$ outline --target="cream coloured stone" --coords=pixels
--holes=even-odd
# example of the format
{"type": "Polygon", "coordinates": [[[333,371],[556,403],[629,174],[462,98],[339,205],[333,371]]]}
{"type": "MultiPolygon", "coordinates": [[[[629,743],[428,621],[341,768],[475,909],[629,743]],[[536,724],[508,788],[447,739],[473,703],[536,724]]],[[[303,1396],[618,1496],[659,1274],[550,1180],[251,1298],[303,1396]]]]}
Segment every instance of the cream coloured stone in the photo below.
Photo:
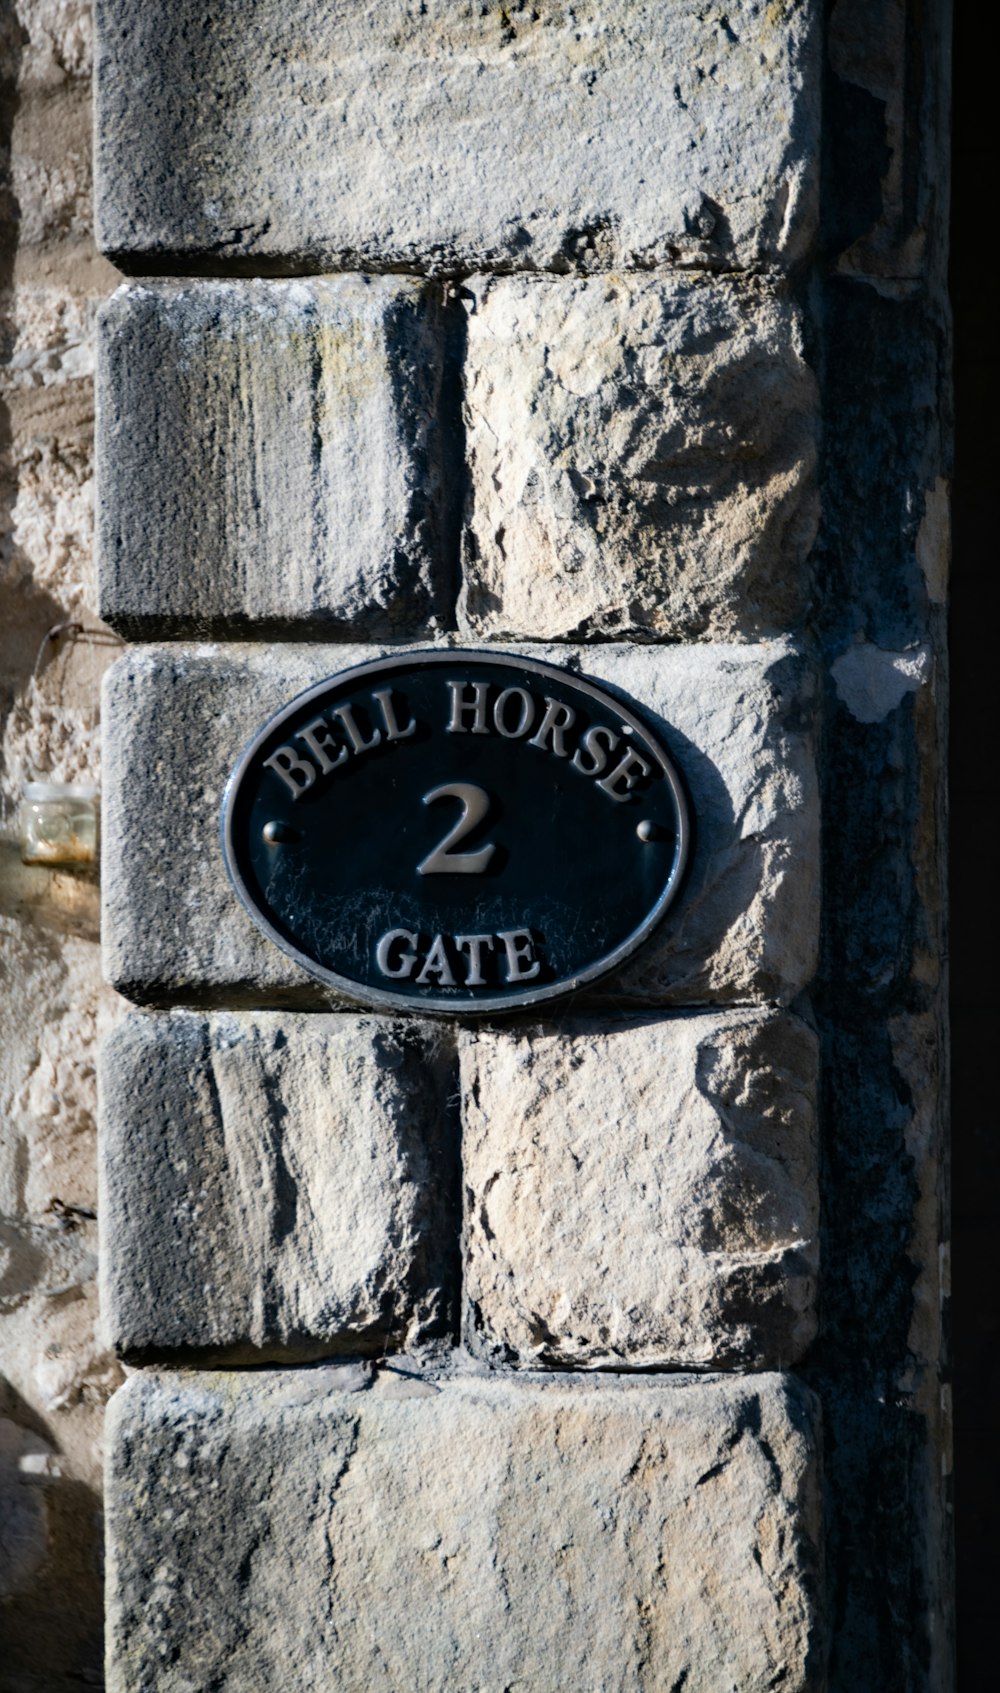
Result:
{"type": "MultiPolygon", "coordinates": [[[[528,648],[534,656],[578,668],[631,694],[658,726],[690,790],[696,825],[694,852],[685,884],[662,924],[618,974],[588,991],[588,999],[672,1004],[794,998],[815,969],[818,917],[818,815],[811,729],[812,671],[790,642],[758,646],[528,648]]],[[[313,683],[378,654],[372,647],[206,647],[137,648],[112,669],[105,697],[104,942],[108,978],[128,996],[149,1004],[191,999],[192,994],[274,1005],[276,993],[303,1005],[329,1004],[334,992],[310,977],[261,934],[232,892],[219,844],[219,816],[226,780],[251,735],[275,711],[313,683]]]]}
{"type": "Polygon", "coordinates": [[[798,311],[771,283],[639,274],[551,280],[523,277],[476,279],[462,289],[468,312],[468,344],[464,368],[469,491],[459,623],[476,637],[752,638],[795,626],[804,605],[804,563],[817,526],[815,379],[803,360],[798,311]]]}
{"type": "MultiPolygon", "coordinates": [[[[93,217],[92,168],[92,107],[89,78],[59,68],[51,58],[47,66],[30,51],[20,69],[10,173],[10,180],[18,210],[18,241],[22,250],[71,242],[83,262],[71,274],[70,291],[89,291],[86,274],[90,267],[86,257],[93,217]]],[[[54,280],[52,265],[44,260],[34,270],[36,278],[54,280]]]]}
{"type": "Polygon", "coordinates": [[[820,1691],[824,1682],[816,1601],[819,1555],[815,1401],[794,1379],[773,1375],[705,1383],[659,1377],[418,1380],[382,1371],[372,1387],[346,1391],[322,1370],[134,1377],[113,1401],[108,1422],[108,1693],[178,1693],[224,1685],[228,1693],[326,1693],[332,1686],[376,1693],[499,1693],[506,1688],[613,1693],[820,1691]]]}
{"type": "Polygon", "coordinates": [[[102,1300],[111,1338],[119,1354],[137,1359],[185,1354],[241,1359],[395,1350],[442,1335],[453,1318],[455,1291],[451,1283],[457,1189],[433,1032],[417,1022],[393,1023],[365,1017],[180,1012],[125,1020],[103,1048],[101,1162],[102,1300]]]}
{"type": "Polygon", "coordinates": [[[68,80],[89,78],[92,66],[93,24],[91,0],[18,0],[18,20],[22,27],[20,78],[26,84],[39,84],[48,88],[59,86],[68,80]]]}
{"type": "Polygon", "coordinates": [[[288,281],[211,281],[128,285],[102,309],[98,373],[98,566],[102,617],[129,636],[299,631],[392,636],[434,626],[441,589],[437,424],[442,355],[437,311],[428,288],[410,279],[356,277],[288,281]]]}
{"type": "Polygon", "coordinates": [[[794,263],[808,249],[816,218],[819,68],[813,0],[789,0],[771,7],[735,0],[723,16],[690,0],[578,0],[571,6],[457,4],[455,0],[381,0],[375,7],[348,0],[244,0],[240,7],[207,9],[191,0],[96,0],[98,242],[108,253],[263,263],[291,259],[314,268],[565,268],[671,262],[752,266],[794,263]]]}
{"type": "MultiPolygon", "coordinates": [[[[34,640],[35,653],[46,626],[90,615],[94,604],[92,550],[93,510],[93,350],[95,302],[56,287],[36,286],[18,289],[12,303],[13,345],[2,383],[10,418],[12,472],[6,564],[7,581],[21,599],[40,592],[48,602],[36,615],[37,623],[46,618],[34,640]]],[[[69,653],[66,642],[43,653],[43,661],[60,656],[55,674],[45,675],[46,662],[39,666],[43,688],[61,704],[87,684],[94,704],[100,670],[99,653],[69,653]]]]}
{"type": "Polygon", "coordinates": [[[105,1403],[123,1375],[103,1339],[98,1308],[94,1067],[96,1035],[120,1001],[101,984],[96,883],[81,876],[21,864],[17,838],[21,782],[26,778],[95,779],[99,762],[97,711],[100,670],[112,650],[61,634],[41,646],[48,631],[78,619],[92,626],[95,602],[92,563],[93,320],[96,298],[114,275],[89,242],[92,117],[89,82],[90,0],[16,0],[0,9],[0,65],[4,112],[0,397],[4,436],[0,480],[0,1102],[0,1585],[0,1680],[6,1693],[101,1685],[101,1439],[105,1403]]]}
{"type": "Polygon", "coordinates": [[[815,1035],[787,1013],[741,1011],[597,1025],[570,1019],[545,1030],[467,1032],[462,1036],[463,1166],[466,1197],[466,1336],[473,1349],[507,1361],[610,1368],[764,1367],[795,1362],[814,1335],[818,1241],[815,1035]]]}

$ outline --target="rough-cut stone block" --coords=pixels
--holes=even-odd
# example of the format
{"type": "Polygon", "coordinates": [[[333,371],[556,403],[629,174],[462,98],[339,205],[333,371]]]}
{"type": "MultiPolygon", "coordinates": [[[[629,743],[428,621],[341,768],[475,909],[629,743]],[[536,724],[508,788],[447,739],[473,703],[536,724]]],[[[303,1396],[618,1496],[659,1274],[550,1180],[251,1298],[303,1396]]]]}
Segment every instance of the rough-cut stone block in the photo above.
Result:
{"type": "Polygon", "coordinates": [[[108,622],[132,637],[344,630],[384,637],[433,627],[441,585],[440,484],[436,427],[443,359],[438,310],[426,285],[404,279],[348,277],[339,279],[135,284],[117,291],[102,311],[98,372],[98,552],[101,613],[108,622]]]}
{"type": "Polygon", "coordinates": [[[466,1190],[466,1333],[471,1348],[511,1361],[585,1367],[764,1367],[795,1362],[814,1335],[818,1215],[815,1108],[817,1041],[810,1029],[787,1013],[745,1011],[599,1025],[571,1020],[549,1030],[468,1032],[462,1039],[463,1167],[466,1190]]]}
{"type": "Polygon", "coordinates": [[[803,256],[815,227],[818,102],[817,3],[792,0],[769,6],[734,0],[724,16],[691,0],[578,0],[570,6],[456,4],[456,0],[380,0],[377,6],[345,0],[245,0],[238,6],[208,8],[192,0],[96,0],[98,240],[124,263],[134,255],[167,254],[184,261],[293,262],[318,267],[552,268],[683,262],[713,266],[789,264],[803,256]]]}
{"type": "MultiPolygon", "coordinates": [[[[810,722],[812,669],[788,642],[760,646],[521,648],[534,656],[574,666],[629,693],[648,710],[689,787],[695,819],[695,847],[685,885],[660,927],[620,973],[588,991],[588,999],[677,1004],[790,999],[809,981],[815,966],[818,914],[818,813],[810,722]]],[[[231,1003],[338,1003],[332,991],[308,975],[262,935],[239,903],[226,873],[219,843],[219,814],[226,780],[249,737],[271,713],[325,676],[377,655],[370,647],[205,647],[136,648],[109,672],[105,704],[105,786],[102,847],[105,961],[109,978],[121,991],[143,1003],[221,999],[231,1003]]]]}
{"type": "Polygon", "coordinates": [[[819,1547],[815,1400],[793,1379],[770,1375],[726,1381],[591,1378],[422,1380],[380,1371],[376,1384],[344,1365],[339,1370],[133,1378],[109,1407],[109,1693],[185,1693],[216,1687],[235,1693],[327,1693],[332,1687],[376,1693],[496,1693],[509,1688],[610,1693],[820,1692],[823,1682],[817,1602],[819,1547]]]}
{"type": "Polygon", "coordinates": [[[523,277],[477,280],[462,291],[469,311],[465,403],[471,485],[465,532],[460,625],[479,637],[757,637],[793,627],[803,612],[804,563],[816,530],[816,386],[803,358],[797,310],[772,285],[700,278],[618,275],[556,280],[523,277]]]}
{"type": "Polygon", "coordinates": [[[454,1314],[453,1246],[458,1198],[434,1034],[424,1025],[341,1015],[180,1013],[126,1019],[107,1042],[102,1055],[102,1303],[114,1345],[132,1359],[201,1353],[236,1360],[400,1349],[445,1332],[454,1314]]]}

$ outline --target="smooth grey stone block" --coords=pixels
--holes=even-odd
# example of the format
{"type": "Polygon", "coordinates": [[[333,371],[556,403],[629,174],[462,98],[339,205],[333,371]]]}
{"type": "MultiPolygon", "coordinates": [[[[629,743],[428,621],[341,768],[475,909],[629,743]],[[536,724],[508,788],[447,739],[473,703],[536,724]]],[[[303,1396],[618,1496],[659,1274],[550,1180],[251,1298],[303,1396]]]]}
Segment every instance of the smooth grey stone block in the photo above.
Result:
{"type": "Polygon", "coordinates": [[[351,276],[338,279],[135,283],[118,290],[102,308],[99,332],[97,402],[97,550],[101,616],[120,632],[137,639],[218,634],[228,638],[323,631],[390,638],[435,629],[444,607],[439,422],[443,353],[439,308],[428,286],[400,278],[351,276]]]}
{"type": "Polygon", "coordinates": [[[816,1103],[818,1042],[810,1028],[787,1012],[738,1011],[596,1024],[571,1018],[541,1029],[466,1032],[460,1050],[466,1212],[464,1293],[467,1343],[490,1360],[577,1368],[764,1368],[795,1363],[815,1335],[818,1216],[816,1103]]]}
{"type": "MultiPolygon", "coordinates": [[[[787,640],[755,646],[505,647],[571,666],[622,689],[647,709],[689,787],[696,823],[694,853],[683,888],[661,924],[618,973],[587,991],[586,1002],[677,1005],[794,999],[815,973],[819,907],[818,804],[812,733],[813,674],[810,662],[787,640]]],[[[119,990],[142,1003],[330,1004],[337,998],[263,936],[239,903],[228,878],[218,835],[224,784],[248,740],[273,712],[322,678],[378,655],[375,647],[209,646],[134,649],[114,665],[105,683],[105,784],[103,808],[103,935],[106,973],[119,990]]]]}
{"type": "Polygon", "coordinates": [[[375,1378],[341,1369],[133,1377],[108,1407],[108,1693],[186,1693],[223,1685],[228,1693],[328,1693],[332,1687],[379,1693],[498,1693],[505,1688],[698,1693],[821,1693],[824,1681],[817,1593],[820,1555],[816,1401],[796,1380],[776,1374],[697,1382],[659,1377],[426,1379],[380,1371],[375,1378]]]}
{"type": "Polygon", "coordinates": [[[384,0],[365,6],[354,0],[244,0],[237,6],[207,8],[193,0],[97,0],[95,58],[97,110],[96,196],[98,244],[122,263],[164,255],[190,270],[194,264],[364,269],[396,266],[429,270],[610,268],[675,263],[720,267],[791,266],[807,252],[815,229],[818,175],[819,61],[816,0],[789,0],[777,7],[735,0],[724,16],[688,0],[578,0],[572,7],[457,4],[455,0],[384,0]]]}
{"type": "Polygon", "coordinates": [[[248,1362],[270,1358],[398,1351],[444,1335],[453,1324],[457,1295],[458,1187],[456,1150],[445,1104],[447,1059],[438,1058],[439,1036],[425,1025],[349,1015],[179,1013],[131,1016],[106,1040],[101,1057],[101,1265],[103,1313],[115,1350],[134,1361],[185,1355],[248,1362]]]}

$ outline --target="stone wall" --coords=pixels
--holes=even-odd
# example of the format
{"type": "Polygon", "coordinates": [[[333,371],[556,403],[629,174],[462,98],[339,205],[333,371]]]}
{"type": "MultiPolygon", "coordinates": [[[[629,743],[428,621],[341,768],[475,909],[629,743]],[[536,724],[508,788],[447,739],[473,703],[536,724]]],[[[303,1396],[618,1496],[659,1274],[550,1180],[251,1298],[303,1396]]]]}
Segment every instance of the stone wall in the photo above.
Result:
{"type": "Polygon", "coordinates": [[[97,880],[85,874],[23,866],[18,851],[18,810],[23,779],[95,780],[99,773],[99,678],[116,645],[97,620],[92,538],[95,316],[99,301],[116,285],[116,272],[95,252],[91,232],[91,17],[85,0],[18,0],[0,13],[3,196],[0,246],[3,367],[0,377],[0,469],[3,522],[0,574],[0,1116],[3,1125],[0,1158],[0,1542],[0,1595],[4,1685],[19,1693],[102,1684],[101,1440],[104,1405],[123,1377],[97,1322],[96,1038],[115,1015],[115,997],[100,981],[97,880]],[[69,628],[47,641],[48,632],[71,623],[99,633],[97,642],[69,628]]]}
{"type": "MultiPolygon", "coordinates": [[[[190,0],[96,0],[96,217],[100,246],[130,279],[82,255],[59,165],[41,155],[87,75],[86,13],[41,5],[9,35],[21,244],[10,277],[14,549],[39,634],[71,615],[132,642],[104,687],[103,929],[106,976],[135,1010],[95,983],[92,884],[8,865],[21,948],[11,1089],[24,1116],[28,1175],[10,1205],[20,1302],[11,1415],[21,1690],[94,1670],[81,1634],[44,1671],[31,1662],[32,1622],[70,1558],[51,1527],[67,1485],[94,1488],[95,1399],[115,1386],[108,1452],[110,1689],[496,1688],[945,1690],[950,1680],[941,1351],[941,624],[947,561],[947,322],[941,294],[945,43],[937,14],[814,0],[713,9],[633,0],[548,7],[267,0],[210,13],[190,0]],[[448,643],[540,656],[626,691],[667,737],[695,809],[696,846],[678,904],[630,962],[553,1013],[488,1022],[362,1014],[262,938],[232,893],[217,846],[221,792],[246,739],[271,712],[324,676],[382,652],[448,643]],[[48,438],[16,397],[86,380],[96,297],[110,294],[97,322],[97,590],[73,576],[63,397],[48,438]],[[81,1149],[88,1102],[79,1089],[97,1022],[119,1023],[103,1042],[99,1202],[81,1149]],[[60,1422],[38,1391],[51,1324],[65,1304],[69,1388],[60,1422]],[[91,1229],[98,1209],[106,1354],[93,1339],[91,1229]],[[80,1192],[50,1192],[72,1134],[80,1192]]],[[[40,758],[58,775],[92,767],[93,680],[107,649],[57,637],[40,676],[18,625],[5,792],[40,758]]],[[[82,1584],[77,1612],[95,1628],[94,1588],[82,1584]]]]}

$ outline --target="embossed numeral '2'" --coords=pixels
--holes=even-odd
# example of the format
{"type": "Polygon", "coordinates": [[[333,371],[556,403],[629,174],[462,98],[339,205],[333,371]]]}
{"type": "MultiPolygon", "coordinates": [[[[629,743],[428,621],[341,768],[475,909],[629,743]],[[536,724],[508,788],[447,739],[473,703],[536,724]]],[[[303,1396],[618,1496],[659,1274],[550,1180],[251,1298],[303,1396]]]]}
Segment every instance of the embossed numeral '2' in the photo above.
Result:
{"type": "Polygon", "coordinates": [[[475,852],[455,853],[452,849],[476,827],[487,815],[490,803],[489,795],[480,787],[463,781],[441,785],[423,796],[423,804],[429,805],[442,798],[457,798],[463,806],[461,817],[439,844],[416,868],[421,875],[439,873],[462,874],[482,874],[496,849],[493,844],[488,844],[475,852]]]}

